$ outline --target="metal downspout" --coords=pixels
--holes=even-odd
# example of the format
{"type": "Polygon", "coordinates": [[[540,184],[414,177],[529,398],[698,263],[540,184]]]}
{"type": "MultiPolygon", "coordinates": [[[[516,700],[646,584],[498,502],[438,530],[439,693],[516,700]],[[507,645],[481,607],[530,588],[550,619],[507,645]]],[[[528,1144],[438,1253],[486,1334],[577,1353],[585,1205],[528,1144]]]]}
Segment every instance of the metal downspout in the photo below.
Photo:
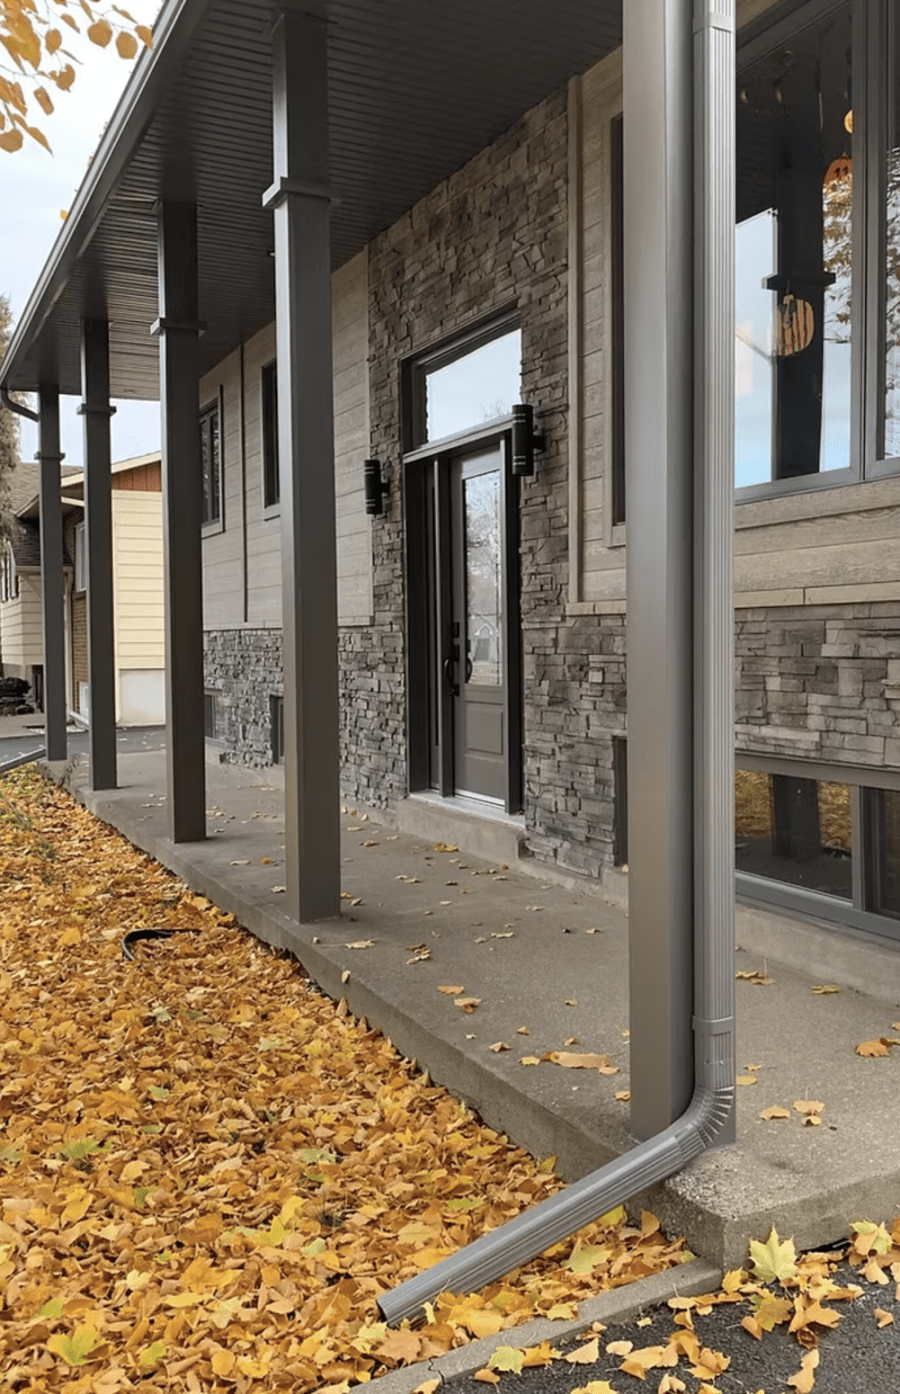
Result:
{"type": "Polygon", "coordinates": [[[0,777],[24,765],[32,762],[36,760],[45,758],[46,752],[45,748],[41,747],[14,758],[4,763],[0,764],[0,777]]]}
{"type": "MultiPolygon", "coordinates": [[[[716,1142],[732,1137],[735,1084],[734,999],[733,756],[733,364],[735,0],[693,0],[695,120],[694,151],[695,208],[695,400],[694,404],[695,512],[695,630],[696,730],[694,796],[696,837],[694,915],[694,1090],[688,1109],[668,1127],[620,1157],[379,1298],[380,1314],[391,1324],[420,1313],[423,1305],[444,1291],[471,1293],[588,1225],[610,1209],[675,1174],[716,1142]]],[[[687,23],[691,4],[685,0],[683,22],[687,23]]]]}
{"type": "Polygon", "coordinates": [[[39,422],[39,413],[21,403],[16,402],[11,396],[9,391],[5,386],[0,388],[0,401],[5,408],[14,413],[24,417],[34,422],[39,422]]]}

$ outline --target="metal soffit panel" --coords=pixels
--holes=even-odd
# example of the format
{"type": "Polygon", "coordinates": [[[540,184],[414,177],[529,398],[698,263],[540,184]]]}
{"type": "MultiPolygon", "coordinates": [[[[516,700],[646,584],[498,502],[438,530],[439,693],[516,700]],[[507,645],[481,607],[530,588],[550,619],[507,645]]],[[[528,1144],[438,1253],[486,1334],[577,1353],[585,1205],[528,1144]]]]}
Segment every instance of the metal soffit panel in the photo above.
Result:
{"type": "MultiPolygon", "coordinates": [[[[80,392],[79,323],[83,316],[109,317],[114,396],[155,398],[158,393],[158,344],[148,331],[158,312],[154,201],[161,197],[197,199],[200,245],[200,304],[206,332],[200,342],[203,372],[274,317],[273,216],[261,208],[261,196],[272,180],[269,32],[275,10],[270,0],[173,0],[161,17],[157,50],[134,78],[95,159],[14,338],[5,372],[6,386],[28,390],[54,382],[67,394],[80,392]]],[[[621,43],[621,0],[444,0],[329,0],[330,168],[334,193],[333,246],[335,266],[342,263],[540,101],[621,43]]]]}

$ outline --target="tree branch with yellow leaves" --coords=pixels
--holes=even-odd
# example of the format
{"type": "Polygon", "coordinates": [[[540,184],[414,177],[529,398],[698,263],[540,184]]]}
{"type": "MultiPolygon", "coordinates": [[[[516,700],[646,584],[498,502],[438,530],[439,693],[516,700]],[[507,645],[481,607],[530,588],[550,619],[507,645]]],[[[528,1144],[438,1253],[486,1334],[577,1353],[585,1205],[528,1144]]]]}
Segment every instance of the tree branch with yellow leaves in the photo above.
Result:
{"type": "Polygon", "coordinates": [[[121,59],[131,61],[143,46],[152,47],[152,31],[119,5],[105,5],[93,0],[0,0],[0,150],[12,154],[21,149],[27,136],[50,151],[50,145],[42,129],[34,123],[36,107],[47,117],[55,111],[51,89],[66,93],[76,81],[79,49],[86,41],[104,49],[112,44],[121,59]]]}

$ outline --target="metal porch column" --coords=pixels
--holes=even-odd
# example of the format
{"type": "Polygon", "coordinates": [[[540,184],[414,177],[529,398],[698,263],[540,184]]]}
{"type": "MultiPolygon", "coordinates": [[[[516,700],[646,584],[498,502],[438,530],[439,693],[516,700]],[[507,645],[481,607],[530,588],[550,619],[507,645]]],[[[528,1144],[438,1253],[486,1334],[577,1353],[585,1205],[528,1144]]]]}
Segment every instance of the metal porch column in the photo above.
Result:
{"type": "Polygon", "coordinates": [[[111,449],[110,420],[116,409],[110,405],[110,378],[108,321],[90,318],[82,322],[82,404],[78,411],[84,418],[84,460],[85,538],[87,570],[87,627],[90,704],[89,749],[91,787],[96,790],[114,788],[117,784],[111,499],[111,449]]]}
{"type": "Polygon", "coordinates": [[[627,526],[628,827],[630,967],[631,1127],[640,1139],[658,1133],[682,1113],[691,1098],[693,1078],[692,1000],[693,980],[693,672],[692,480],[693,318],[692,0],[629,0],[624,6],[625,413],[627,526]]]}
{"type": "Polygon", "coordinates": [[[60,447],[59,393],[57,387],[39,389],[40,534],[43,622],[43,658],[45,741],[46,756],[50,760],[67,759],[66,718],[67,714],[65,662],[63,540],[60,465],[63,457],[60,447]]]}
{"type": "Polygon", "coordinates": [[[198,319],[197,209],[192,203],[162,202],[158,208],[159,318],[152,328],[160,338],[160,381],[165,599],[167,810],[169,836],[174,843],[204,840],[206,828],[202,581],[202,474],[199,408],[198,336],[202,329],[198,319]]]}
{"type": "Polygon", "coordinates": [[[279,457],[281,507],[284,664],[285,841],[287,913],[302,922],[337,916],[340,908],[340,827],[335,498],[333,422],[330,196],[328,185],[327,32],[324,1],[281,13],[273,33],[274,180],[263,201],[274,213],[279,457]]]}
{"type": "Polygon", "coordinates": [[[732,1017],[708,1021],[702,984],[710,979],[694,961],[694,915],[718,926],[720,952],[733,956],[733,603],[732,599],[734,115],[734,0],[629,0],[624,9],[627,596],[629,875],[632,1132],[650,1138],[680,1116],[692,1096],[695,1054],[732,1029],[732,1017]]]}

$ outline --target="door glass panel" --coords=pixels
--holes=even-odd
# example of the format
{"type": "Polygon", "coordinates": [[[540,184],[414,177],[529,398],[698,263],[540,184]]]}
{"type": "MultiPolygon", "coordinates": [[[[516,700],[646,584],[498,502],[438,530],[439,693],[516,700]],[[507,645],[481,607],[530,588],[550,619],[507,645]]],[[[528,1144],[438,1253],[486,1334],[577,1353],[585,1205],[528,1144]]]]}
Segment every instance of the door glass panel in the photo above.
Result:
{"type": "Polygon", "coordinates": [[[521,332],[516,329],[486,343],[446,365],[425,372],[427,440],[434,441],[511,414],[512,405],[520,400],[521,348],[521,332]]]}
{"type": "Polygon", "coordinates": [[[736,870],[848,900],[852,899],[851,788],[843,784],[739,769],[735,778],[736,870]]]}
{"type": "Polygon", "coordinates": [[[850,5],[845,5],[740,73],[737,105],[738,155],[736,259],[736,482],[737,487],[849,467],[850,461],[850,361],[852,145],[850,5]]]}
{"type": "Polygon", "coordinates": [[[467,680],[480,685],[500,686],[502,681],[501,622],[501,562],[502,558],[501,537],[500,478],[498,470],[466,478],[463,482],[464,501],[466,604],[467,680]]]}
{"type": "Polygon", "coordinates": [[[884,368],[884,456],[891,459],[900,456],[900,86],[900,24],[892,6],[888,6],[888,21],[891,33],[888,48],[888,79],[886,177],[886,206],[884,211],[885,261],[884,368]]]}

